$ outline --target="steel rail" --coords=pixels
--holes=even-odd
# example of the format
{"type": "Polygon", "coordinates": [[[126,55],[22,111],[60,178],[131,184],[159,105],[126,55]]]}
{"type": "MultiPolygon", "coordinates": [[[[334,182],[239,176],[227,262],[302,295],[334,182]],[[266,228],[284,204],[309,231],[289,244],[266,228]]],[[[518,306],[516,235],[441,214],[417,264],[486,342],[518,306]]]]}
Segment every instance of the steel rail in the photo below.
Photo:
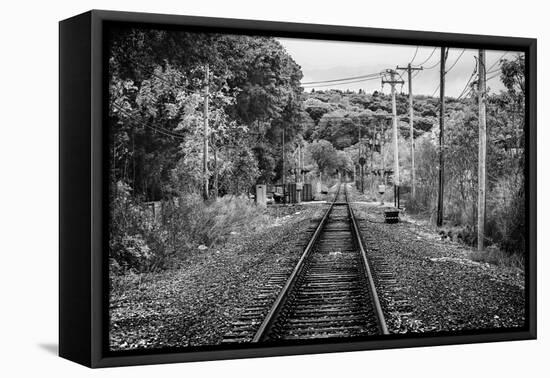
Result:
{"type": "Polygon", "coordinates": [[[334,198],[317,227],[312,237],[306,247],[301,257],[288,280],[276,299],[253,338],[251,342],[256,343],[265,340],[274,321],[286,302],[288,297],[296,283],[298,277],[303,269],[305,261],[312,250],[319,237],[339,195],[341,183],[339,185],[336,194],[334,198]]]}
{"type": "Polygon", "coordinates": [[[365,273],[368,283],[368,287],[378,324],[379,330],[383,335],[388,335],[389,333],[382,309],[376,289],[374,281],[372,277],[372,272],[369,265],[366,253],[353,210],[348,200],[347,193],[347,187],[345,187],[344,192],[354,232],[364,265],[365,273]]]}

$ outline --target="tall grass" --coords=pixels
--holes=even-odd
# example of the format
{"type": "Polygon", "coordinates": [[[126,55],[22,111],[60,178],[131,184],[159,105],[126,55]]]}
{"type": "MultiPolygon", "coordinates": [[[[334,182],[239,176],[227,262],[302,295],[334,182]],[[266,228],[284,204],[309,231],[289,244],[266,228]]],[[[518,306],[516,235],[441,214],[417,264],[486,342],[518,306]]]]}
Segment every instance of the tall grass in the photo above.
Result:
{"type": "Polygon", "coordinates": [[[161,217],[154,218],[147,208],[133,199],[127,190],[119,190],[111,207],[110,238],[110,250],[111,272],[116,273],[129,272],[148,272],[161,270],[170,266],[180,258],[184,258],[194,251],[221,246],[233,235],[253,231],[264,227],[270,223],[270,218],[262,208],[246,197],[227,196],[206,202],[198,195],[190,194],[168,201],[162,201],[161,217]]]}
{"type": "Polygon", "coordinates": [[[165,226],[169,227],[175,239],[179,240],[184,244],[200,244],[208,247],[223,244],[231,234],[250,231],[265,226],[269,221],[269,217],[262,208],[246,197],[230,196],[221,197],[209,202],[203,202],[198,195],[188,195],[178,198],[178,202],[165,202],[163,213],[163,222],[165,226]]]}
{"type": "MultiPolygon", "coordinates": [[[[485,244],[494,248],[482,253],[471,256],[477,261],[484,261],[499,265],[509,265],[516,266],[521,265],[526,251],[525,200],[523,180],[523,175],[519,173],[511,173],[498,179],[489,185],[487,195],[485,235],[485,244]]],[[[455,185],[457,180],[448,179],[444,200],[444,207],[445,225],[439,232],[453,239],[459,240],[468,245],[477,246],[477,192],[470,189],[465,191],[455,185]]],[[[437,204],[437,199],[430,187],[424,187],[420,186],[417,190],[417,196],[407,204],[407,211],[435,223],[437,204]]]]}
{"type": "Polygon", "coordinates": [[[523,270],[524,264],[524,255],[517,253],[508,253],[500,249],[496,248],[489,248],[486,250],[481,252],[477,251],[470,253],[470,257],[473,261],[487,263],[494,265],[518,268],[523,270]]]}

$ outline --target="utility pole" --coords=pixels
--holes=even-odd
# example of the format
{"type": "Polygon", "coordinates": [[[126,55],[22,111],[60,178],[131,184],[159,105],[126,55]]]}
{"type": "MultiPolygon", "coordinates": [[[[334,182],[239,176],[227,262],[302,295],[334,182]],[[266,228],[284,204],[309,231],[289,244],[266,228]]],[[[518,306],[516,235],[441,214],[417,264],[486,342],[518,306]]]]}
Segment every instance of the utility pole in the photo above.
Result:
{"type": "Polygon", "coordinates": [[[364,159],[362,155],[361,131],[361,125],[359,125],[359,130],[358,128],[359,133],[358,137],[359,157],[358,161],[360,165],[361,188],[361,193],[364,193],[364,159]]]}
{"type": "Polygon", "coordinates": [[[380,150],[382,169],[382,182],[385,186],[386,184],[386,180],[385,167],[386,169],[385,162],[385,158],[384,147],[386,143],[386,134],[385,136],[386,126],[384,121],[381,125],[381,143],[380,150]]]}
{"type": "Polygon", "coordinates": [[[215,137],[215,133],[212,137],[212,146],[214,162],[214,180],[213,184],[214,190],[214,194],[215,198],[218,198],[219,194],[219,182],[218,161],[217,157],[218,149],[218,148],[216,144],[215,137]]]}
{"type": "Polygon", "coordinates": [[[303,183],[303,178],[302,180],[303,174],[303,169],[302,164],[303,166],[302,153],[302,147],[300,143],[299,148],[299,181],[303,183]]]}
{"type": "Polygon", "coordinates": [[[298,144],[298,176],[296,181],[299,182],[303,182],[302,177],[302,157],[301,148],[301,144],[298,144]]]}
{"type": "Polygon", "coordinates": [[[390,75],[390,80],[386,80],[382,79],[382,84],[390,84],[391,88],[392,102],[393,130],[394,148],[394,185],[398,187],[400,183],[398,153],[398,126],[396,106],[396,93],[395,88],[396,84],[404,84],[404,80],[396,80],[395,76],[398,73],[394,70],[389,69],[385,71],[390,75]]]}
{"type": "Polygon", "coordinates": [[[306,150],[304,145],[302,145],[302,182],[305,183],[306,181],[306,171],[305,173],[306,167],[306,162],[305,164],[306,156],[306,150]]]}
{"type": "Polygon", "coordinates": [[[415,157],[414,150],[415,152],[414,129],[414,124],[413,119],[414,115],[413,104],[412,79],[412,71],[418,71],[423,70],[423,67],[418,67],[416,68],[411,66],[411,62],[405,67],[397,67],[398,70],[407,70],[408,76],[409,107],[409,120],[410,128],[411,150],[411,194],[414,199],[415,197],[415,157]]]}
{"type": "Polygon", "coordinates": [[[306,162],[305,164],[306,158],[306,151],[305,146],[302,146],[302,182],[305,183],[306,181],[306,171],[305,173],[306,167],[306,162]]]}
{"type": "Polygon", "coordinates": [[[204,103],[204,112],[203,119],[204,117],[203,134],[203,196],[204,200],[208,200],[209,194],[208,189],[209,185],[208,170],[208,147],[209,119],[208,121],[209,113],[209,73],[209,67],[210,66],[206,65],[205,72],[205,80],[204,103]]]}
{"type": "Polygon", "coordinates": [[[486,66],[485,68],[486,61],[485,50],[480,49],[478,58],[479,60],[478,97],[479,113],[479,149],[478,172],[478,217],[477,222],[478,234],[477,241],[478,251],[484,251],[484,230],[485,222],[486,188],[486,66]]]}
{"type": "Polygon", "coordinates": [[[283,125],[282,142],[282,173],[283,193],[283,203],[286,203],[286,179],[285,158],[285,128],[283,125]]]}
{"type": "Polygon", "coordinates": [[[370,156],[370,160],[369,164],[370,166],[369,170],[370,170],[369,174],[370,180],[369,179],[370,185],[370,192],[373,192],[374,182],[373,165],[374,155],[376,136],[376,131],[377,133],[376,124],[375,122],[374,128],[374,132],[371,133],[371,143],[370,156]]]}
{"type": "Polygon", "coordinates": [[[445,103],[444,99],[445,89],[445,64],[448,50],[446,51],[445,47],[441,47],[440,68],[440,117],[439,150],[439,180],[438,201],[437,222],[437,226],[441,228],[443,221],[443,203],[444,181],[444,125],[445,103]]]}

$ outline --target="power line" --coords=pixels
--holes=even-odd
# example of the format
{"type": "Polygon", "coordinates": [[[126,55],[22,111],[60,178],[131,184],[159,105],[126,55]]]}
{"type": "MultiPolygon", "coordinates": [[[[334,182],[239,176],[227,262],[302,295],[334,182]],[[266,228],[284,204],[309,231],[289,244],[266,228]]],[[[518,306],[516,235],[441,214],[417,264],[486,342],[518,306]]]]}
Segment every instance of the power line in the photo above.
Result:
{"type": "MultiPolygon", "coordinates": [[[[475,64],[475,65],[471,75],[467,82],[465,86],[458,97],[457,96],[457,100],[461,98],[466,92],[469,87],[470,84],[474,78],[477,73],[478,67],[478,62],[476,58],[474,56],[475,64]]],[[[472,89],[470,86],[470,90],[472,89]]]]}
{"type": "Polygon", "coordinates": [[[424,67],[425,71],[426,70],[432,69],[436,67],[440,64],[440,60],[439,60],[433,65],[428,67],[424,67]]]}
{"type": "Polygon", "coordinates": [[[463,49],[462,51],[455,61],[449,68],[445,73],[446,73],[446,74],[450,72],[458,62],[463,55],[465,53],[466,49],[463,49]]]}
{"type": "Polygon", "coordinates": [[[344,81],[360,79],[369,78],[374,76],[378,77],[380,74],[378,71],[377,73],[373,73],[359,76],[343,78],[339,79],[326,80],[316,81],[307,82],[301,83],[303,86],[306,85],[318,84],[329,83],[344,81]]]}
{"type": "Polygon", "coordinates": [[[374,77],[370,77],[363,79],[357,80],[344,82],[338,83],[331,83],[318,85],[314,85],[310,84],[309,86],[304,86],[303,84],[303,87],[308,89],[311,88],[323,87],[332,86],[337,86],[350,84],[380,79],[378,78],[382,77],[378,74],[379,75],[374,77]]]}
{"type": "MultiPolygon", "coordinates": [[[[468,97],[473,90],[472,87],[469,86],[471,82],[471,80],[469,80],[461,93],[456,99],[459,100],[464,97],[468,97]]],[[[473,79],[473,76],[472,77],[473,79]]]]}
{"type": "Polygon", "coordinates": [[[472,86],[466,94],[465,97],[469,97],[471,95],[475,93],[475,91],[473,87],[472,86]]]}
{"type": "Polygon", "coordinates": [[[440,84],[438,84],[431,96],[431,97],[435,96],[435,95],[440,87],[440,84]]]}
{"type": "MultiPolygon", "coordinates": [[[[486,70],[489,71],[496,65],[496,64],[500,62],[502,58],[508,54],[510,52],[505,52],[486,70]]],[[[487,73],[489,73],[488,71],[487,73]]]]}
{"type": "Polygon", "coordinates": [[[486,81],[488,81],[494,78],[499,76],[500,74],[501,73],[496,73],[498,74],[493,75],[488,78],[486,78],[486,81]]]}
{"type": "Polygon", "coordinates": [[[434,47],[434,48],[431,53],[426,60],[425,60],[421,63],[415,66],[421,66],[430,60],[433,55],[437,49],[437,47],[434,47]]]}
{"type": "Polygon", "coordinates": [[[475,69],[471,76],[467,82],[465,86],[458,97],[457,96],[457,100],[461,99],[462,97],[466,92],[468,88],[472,89],[469,86],[475,76],[477,72],[475,69]]]}
{"type": "Polygon", "coordinates": [[[172,132],[172,131],[161,128],[148,124],[145,123],[137,119],[123,108],[119,105],[115,103],[111,104],[116,107],[119,111],[123,113],[128,117],[139,124],[144,127],[149,128],[160,133],[161,134],[172,137],[176,139],[185,140],[184,136],[180,134],[172,132]]]}
{"type": "Polygon", "coordinates": [[[411,66],[416,58],[420,46],[416,46],[416,49],[414,55],[409,64],[411,64],[411,66]]]}

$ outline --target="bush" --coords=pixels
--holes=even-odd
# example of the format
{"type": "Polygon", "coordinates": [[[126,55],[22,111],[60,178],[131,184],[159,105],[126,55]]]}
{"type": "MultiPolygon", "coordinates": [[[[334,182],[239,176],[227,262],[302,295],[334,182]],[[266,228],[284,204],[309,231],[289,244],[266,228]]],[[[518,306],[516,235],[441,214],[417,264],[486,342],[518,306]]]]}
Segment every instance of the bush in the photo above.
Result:
{"type": "Polygon", "coordinates": [[[131,188],[122,182],[118,182],[112,195],[109,231],[110,236],[109,241],[110,264],[113,269],[119,271],[125,271],[131,269],[142,271],[148,266],[153,255],[148,243],[146,236],[153,232],[154,224],[147,217],[145,211],[142,207],[138,206],[131,196],[131,188]]]}
{"type": "Polygon", "coordinates": [[[191,194],[171,200],[163,201],[161,215],[156,217],[144,206],[130,196],[131,189],[127,185],[119,183],[112,201],[110,229],[110,264],[112,273],[139,272],[150,272],[167,268],[177,261],[175,257],[184,258],[192,251],[198,250],[198,246],[203,245],[209,248],[221,246],[234,234],[244,233],[261,228],[270,223],[270,217],[252,201],[246,197],[226,196],[205,203],[199,195],[191,194]]]}
{"type": "Polygon", "coordinates": [[[164,225],[171,234],[171,238],[180,241],[180,247],[187,248],[201,244],[210,247],[223,244],[232,233],[247,231],[266,224],[268,216],[256,206],[254,202],[243,196],[225,196],[206,203],[197,195],[187,195],[174,202],[164,202],[163,219],[164,225]]]}
{"type": "Polygon", "coordinates": [[[526,246],[525,241],[526,228],[525,221],[525,196],[523,178],[521,173],[506,175],[498,180],[492,192],[492,200],[490,204],[487,227],[487,235],[491,238],[506,252],[510,254],[515,254],[524,255],[526,246]]]}

